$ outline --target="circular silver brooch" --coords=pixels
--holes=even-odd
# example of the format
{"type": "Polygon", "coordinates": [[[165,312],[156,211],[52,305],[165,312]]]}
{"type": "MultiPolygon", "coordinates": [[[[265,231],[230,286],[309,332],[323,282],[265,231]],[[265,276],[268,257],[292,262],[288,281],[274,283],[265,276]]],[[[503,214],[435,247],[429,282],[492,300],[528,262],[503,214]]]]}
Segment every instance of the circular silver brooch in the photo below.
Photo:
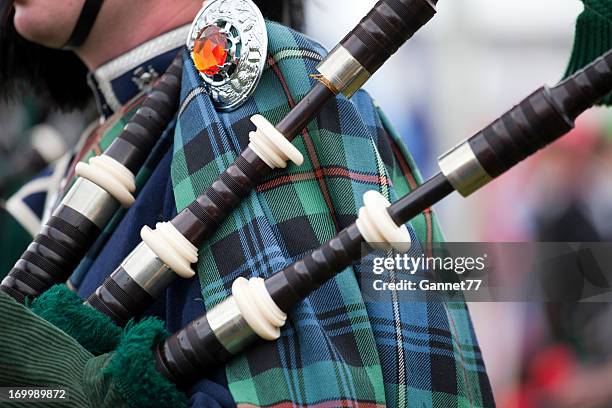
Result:
{"type": "Polygon", "coordinates": [[[198,13],[190,29],[187,45],[194,63],[205,83],[213,102],[218,110],[227,111],[238,108],[255,90],[263,72],[267,53],[267,33],[264,19],[258,7],[250,0],[214,0],[205,2],[204,6],[198,13]]]}

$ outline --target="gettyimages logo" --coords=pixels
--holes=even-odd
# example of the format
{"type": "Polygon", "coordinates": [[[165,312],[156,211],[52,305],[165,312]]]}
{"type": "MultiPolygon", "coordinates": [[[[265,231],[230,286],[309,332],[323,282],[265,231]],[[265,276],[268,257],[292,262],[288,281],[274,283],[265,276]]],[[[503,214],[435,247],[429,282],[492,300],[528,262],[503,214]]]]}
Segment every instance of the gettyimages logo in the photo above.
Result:
{"type": "Polygon", "coordinates": [[[484,301],[591,302],[612,302],[612,243],[446,243],[434,245],[427,255],[414,249],[405,254],[376,252],[364,257],[360,267],[360,278],[364,298],[372,300],[385,300],[393,296],[405,301],[448,301],[465,300],[473,302],[484,301]]]}
{"type": "Polygon", "coordinates": [[[479,271],[483,271],[486,267],[485,262],[488,254],[477,257],[428,256],[423,255],[413,256],[406,254],[397,254],[393,257],[375,257],[373,261],[373,274],[381,274],[388,270],[400,270],[405,271],[413,275],[418,271],[446,271],[461,274],[468,272],[479,271]]]}

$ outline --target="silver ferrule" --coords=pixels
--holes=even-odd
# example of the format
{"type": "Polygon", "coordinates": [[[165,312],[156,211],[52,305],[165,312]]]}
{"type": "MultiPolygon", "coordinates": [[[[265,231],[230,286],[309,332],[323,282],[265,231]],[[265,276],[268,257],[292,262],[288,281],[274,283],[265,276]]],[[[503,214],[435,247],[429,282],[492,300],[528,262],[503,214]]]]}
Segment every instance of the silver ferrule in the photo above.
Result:
{"type": "Polygon", "coordinates": [[[491,176],[487,172],[481,164],[472,149],[468,141],[464,141],[459,145],[449,151],[438,158],[438,163],[442,172],[454,188],[465,198],[492,180],[491,176]]]}
{"type": "Polygon", "coordinates": [[[127,257],[122,263],[121,267],[137,284],[154,298],[157,298],[173,281],[177,275],[166,265],[157,256],[148,246],[145,242],[141,242],[127,257]]]}
{"type": "MultiPolygon", "coordinates": [[[[120,205],[116,199],[102,188],[90,181],[82,177],[79,177],[61,202],[62,205],[69,207],[84,216],[101,229],[103,229],[114,214],[118,209],[120,205]]],[[[58,211],[61,207],[60,204],[58,211]]]]}
{"type": "Polygon", "coordinates": [[[210,327],[219,341],[227,351],[234,355],[239,354],[246,346],[250,344],[258,338],[254,332],[243,317],[233,296],[231,296],[210,310],[206,315],[210,327]]]}
{"type": "Polygon", "coordinates": [[[365,84],[371,75],[342,45],[337,45],[317,67],[318,72],[323,76],[323,81],[331,90],[337,94],[342,92],[348,99],[365,84]]]}

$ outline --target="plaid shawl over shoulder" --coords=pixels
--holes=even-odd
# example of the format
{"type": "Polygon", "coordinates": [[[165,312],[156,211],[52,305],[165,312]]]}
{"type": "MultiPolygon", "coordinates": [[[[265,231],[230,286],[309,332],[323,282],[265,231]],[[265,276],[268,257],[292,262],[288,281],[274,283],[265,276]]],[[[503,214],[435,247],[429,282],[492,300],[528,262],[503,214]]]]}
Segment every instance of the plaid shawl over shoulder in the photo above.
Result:
{"type": "MultiPolygon", "coordinates": [[[[395,304],[365,303],[359,290],[359,267],[352,267],[329,282],[292,310],[280,340],[261,344],[231,362],[226,369],[230,390],[237,404],[242,407],[431,406],[487,406],[493,402],[482,359],[465,305],[436,302],[395,304]]],[[[358,92],[350,102],[341,96],[327,104],[321,113],[294,142],[305,157],[305,164],[274,172],[242,204],[200,250],[198,270],[205,307],[209,309],[227,297],[233,280],[240,276],[267,276],[305,255],[354,221],[366,190],[378,190],[393,201],[417,185],[419,176],[405,148],[390,133],[377,109],[366,92],[358,92]]],[[[177,120],[172,167],[172,181],[178,211],[182,210],[201,192],[208,187],[248,144],[248,133],[254,128],[249,119],[252,114],[260,113],[276,124],[314,84],[310,76],[326,51],[303,36],[278,24],[268,23],[269,53],[261,82],[252,98],[238,110],[228,113],[216,113],[189,56],[185,55],[181,109],[177,120]]],[[[412,221],[413,251],[423,251],[422,246],[441,239],[432,213],[428,211],[412,221]]]]}

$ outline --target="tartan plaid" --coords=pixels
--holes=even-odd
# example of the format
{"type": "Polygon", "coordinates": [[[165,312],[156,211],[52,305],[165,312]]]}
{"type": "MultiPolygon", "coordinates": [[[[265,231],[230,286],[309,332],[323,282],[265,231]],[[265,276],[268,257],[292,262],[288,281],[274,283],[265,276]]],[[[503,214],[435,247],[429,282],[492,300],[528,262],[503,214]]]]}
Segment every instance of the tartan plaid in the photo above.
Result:
{"type": "MultiPolygon", "coordinates": [[[[230,390],[239,407],[325,407],[348,406],[374,407],[435,406],[490,406],[494,404],[486,372],[465,304],[437,302],[408,303],[363,301],[359,285],[360,268],[358,264],[341,273],[291,310],[280,339],[274,342],[260,343],[228,364],[225,370],[230,390]]],[[[275,171],[262,182],[232,214],[210,240],[200,248],[197,268],[205,305],[208,310],[229,296],[232,281],[240,276],[267,276],[304,256],[354,221],[364,192],[377,189],[392,201],[416,187],[421,179],[409,154],[382,114],[365,92],[360,91],[350,101],[341,96],[328,103],[293,143],[306,157],[303,165],[275,171]]],[[[171,174],[177,210],[181,211],[214,181],[248,144],[248,132],[255,129],[248,119],[258,112],[276,124],[315,83],[310,76],[326,51],[302,35],[275,23],[267,23],[269,42],[267,62],[260,84],[252,97],[239,109],[226,113],[216,112],[187,53],[185,61],[180,109],[175,130],[171,174]]],[[[429,209],[411,221],[409,228],[413,241],[412,252],[430,251],[432,242],[443,240],[434,216],[429,209]]]]}

